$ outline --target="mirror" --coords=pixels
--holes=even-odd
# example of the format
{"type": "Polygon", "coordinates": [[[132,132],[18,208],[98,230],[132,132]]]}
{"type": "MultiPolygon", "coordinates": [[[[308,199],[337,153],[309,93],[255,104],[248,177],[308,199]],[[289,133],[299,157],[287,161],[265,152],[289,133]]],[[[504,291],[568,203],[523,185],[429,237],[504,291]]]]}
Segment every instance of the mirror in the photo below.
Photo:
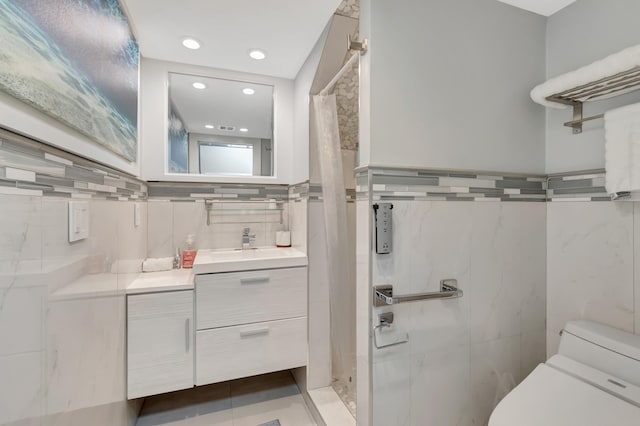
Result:
{"type": "Polygon", "coordinates": [[[167,171],[171,173],[222,176],[274,176],[273,110],[274,87],[270,85],[176,73],[169,73],[169,93],[167,171]]]}

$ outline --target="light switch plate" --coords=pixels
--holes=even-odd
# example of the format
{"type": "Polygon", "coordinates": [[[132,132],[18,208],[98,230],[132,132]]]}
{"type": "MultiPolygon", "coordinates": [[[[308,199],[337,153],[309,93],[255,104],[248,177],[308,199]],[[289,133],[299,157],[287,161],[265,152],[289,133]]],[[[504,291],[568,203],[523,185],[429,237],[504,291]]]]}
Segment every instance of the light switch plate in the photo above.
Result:
{"type": "Polygon", "coordinates": [[[89,237],[89,202],[85,201],[70,201],[68,210],[69,218],[68,222],[69,236],[69,243],[85,239],[89,237]]]}

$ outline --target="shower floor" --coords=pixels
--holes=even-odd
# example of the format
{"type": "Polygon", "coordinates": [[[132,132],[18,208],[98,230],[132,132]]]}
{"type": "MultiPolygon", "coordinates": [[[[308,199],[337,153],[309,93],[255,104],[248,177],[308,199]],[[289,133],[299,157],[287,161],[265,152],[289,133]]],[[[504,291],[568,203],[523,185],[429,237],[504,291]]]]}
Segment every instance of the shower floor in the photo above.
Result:
{"type": "Polygon", "coordinates": [[[347,408],[354,418],[356,417],[356,399],[355,382],[348,379],[350,378],[345,379],[339,378],[341,379],[334,379],[332,383],[332,387],[336,393],[343,402],[347,408]]]}

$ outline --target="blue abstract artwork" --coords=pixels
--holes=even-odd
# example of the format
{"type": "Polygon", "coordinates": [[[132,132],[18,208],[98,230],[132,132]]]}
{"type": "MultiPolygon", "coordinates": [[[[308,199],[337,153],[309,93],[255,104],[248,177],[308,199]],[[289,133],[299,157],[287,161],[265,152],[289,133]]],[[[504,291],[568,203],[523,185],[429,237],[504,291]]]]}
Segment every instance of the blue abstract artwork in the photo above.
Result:
{"type": "Polygon", "coordinates": [[[95,142],[129,161],[135,162],[137,158],[138,80],[139,48],[118,0],[0,0],[0,90],[12,96],[83,134],[95,142]]]}

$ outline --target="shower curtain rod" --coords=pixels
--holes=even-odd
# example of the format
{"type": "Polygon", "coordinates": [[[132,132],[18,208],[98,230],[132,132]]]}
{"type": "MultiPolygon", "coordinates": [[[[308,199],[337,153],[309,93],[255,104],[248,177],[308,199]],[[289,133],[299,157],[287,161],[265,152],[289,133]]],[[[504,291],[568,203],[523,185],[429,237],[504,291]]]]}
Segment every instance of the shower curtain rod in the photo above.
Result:
{"type": "Polygon", "coordinates": [[[361,52],[357,51],[351,57],[345,64],[337,73],[324,89],[317,93],[322,96],[327,95],[329,91],[346,72],[359,57],[361,52]]]}

